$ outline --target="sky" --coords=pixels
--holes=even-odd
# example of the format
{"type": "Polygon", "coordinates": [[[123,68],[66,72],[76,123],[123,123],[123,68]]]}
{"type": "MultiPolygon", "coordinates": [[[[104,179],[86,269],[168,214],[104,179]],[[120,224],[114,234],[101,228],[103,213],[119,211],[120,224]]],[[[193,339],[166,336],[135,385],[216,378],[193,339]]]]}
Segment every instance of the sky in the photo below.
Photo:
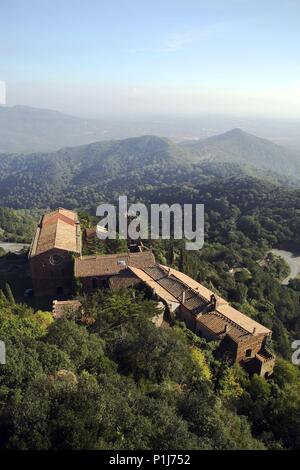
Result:
{"type": "Polygon", "coordinates": [[[212,113],[250,116],[254,115],[293,118],[300,118],[300,0],[122,0],[25,0],[0,0],[0,80],[5,82],[7,106],[21,104],[58,110],[72,114],[90,116],[99,115],[172,114],[176,115],[212,113]]]}

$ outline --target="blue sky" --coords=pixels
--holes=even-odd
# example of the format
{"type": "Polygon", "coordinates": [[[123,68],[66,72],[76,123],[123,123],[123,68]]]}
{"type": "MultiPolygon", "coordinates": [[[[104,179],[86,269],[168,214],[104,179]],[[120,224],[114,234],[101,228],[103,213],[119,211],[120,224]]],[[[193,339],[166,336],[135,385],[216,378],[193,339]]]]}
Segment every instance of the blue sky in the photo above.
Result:
{"type": "Polygon", "coordinates": [[[199,113],[204,112],[277,115],[300,117],[300,0],[294,0],[209,0],[160,0],[122,0],[59,0],[0,0],[0,78],[6,82],[8,104],[26,104],[57,109],[78,114],[129,113],[199,113]]]}

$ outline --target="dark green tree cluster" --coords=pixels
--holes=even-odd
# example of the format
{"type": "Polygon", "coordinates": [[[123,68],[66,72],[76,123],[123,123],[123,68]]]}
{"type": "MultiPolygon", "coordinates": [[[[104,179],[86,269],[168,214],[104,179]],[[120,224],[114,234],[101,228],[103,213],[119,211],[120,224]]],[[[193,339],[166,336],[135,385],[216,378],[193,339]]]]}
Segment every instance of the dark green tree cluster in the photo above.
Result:
{"type": "Polygon", "coordinates": [[[5,449],[262,449],[266,447],[263,441],[255,438],[251,432],[251,424],[233,405],[246,391],[242,387],[243,372],[235,372],[213,358],[214,345],[201,340],[180,325],[165,329],[156,329],[151,319],[156,313],[155,304],[137,295],[133,302],[132,293],[100,293],[83,300],[85,310],[92,320],[88,326],[78,318],[64,318],[55,320],[46,312],[34,312],[23,305],[15,304],[5,298],[0,299],[0,338],[5,341],[7,350],[6,365],[0,365],[0,448],[5,449]]]}
{"type": "Polygon", "coordinates": [[[4,207],[0,207],[0,241],[11,242],[19,242],[30,243],[35,230],[37,219],[38,221],[38,211],[22,210],[23,209],[17,210],[9,209],[4,207]]]}

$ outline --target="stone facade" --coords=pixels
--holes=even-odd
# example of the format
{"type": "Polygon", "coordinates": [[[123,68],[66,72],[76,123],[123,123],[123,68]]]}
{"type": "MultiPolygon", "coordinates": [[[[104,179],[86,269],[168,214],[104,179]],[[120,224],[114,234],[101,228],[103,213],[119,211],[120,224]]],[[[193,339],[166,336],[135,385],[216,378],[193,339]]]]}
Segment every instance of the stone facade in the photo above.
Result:
{"type": "Polygon", "coordinates": [[[75,212],[61,208],[44,215],[39,222],[30,250],[29,255],[30,268],[34,294],[36,297],[47,296],[55,298],[68,298],[73,292],[73,255],[81,253],[81,236],[80,227],[77,216],[75,212]]]}
{"type": "Polygon", "coordinates": [[[73,292],[73,266],[72,253],[54,248],[53,249],[35,256],[30,261],[30,268],[33,287],[34,295],[38,297],[43,296],[48,296],[56,298],[65,297],[69,297],[73,292]]]}
{"type": "Polygon", "coordinates": [[[275,362],[275,358],[267,349],[267,343],[272,331],[230,306],[225,300],[218,297],[202,285],[180,272],[161,265],[157,265],[149,268],[139,269],[130,268],[140,280],[152,289],[154,297],[162,300],[170,317],[184,321],[188,329],[209,340],[214,340],[220,342],[216,354],[232,363],[239,363],[251,373],[256,373],[263,376],[272,375],[275,362]],[[175,309],[170,308],[170,304],[176,305],[175,309]]]}
{"type": "MultiPolygon", "coordinates": [[[[74,278],[80,281],[83,292],[90,293],[98,289],[120,289],[143,284],[152,294],[153,299],[159,300],[159,310],[153,321],[158,326],[162,325],[165,318],[182,320],[191,331],[210,340],[219,341],[218,353],[229,361],[239,363],[251,373],[256,373],[267,377],[273,373],[275,358],[267,349],[267,344],[272,332],[266,327],[234,308],[224,299],[218,296],[201,284],[183,273],[169,267],[157,264],[152,252],[139,244],[136,250],[108,255],[81,256],[81,237],[80,228],[76,213],[60,208],[42,217],[31,246],[29,258],[34,292],[35,296],[50,296],[54,299],[70,299],[74,293],[74,278]]],[[[58,312],[63,303],[56,303],[53,311],[58,312]]]]}

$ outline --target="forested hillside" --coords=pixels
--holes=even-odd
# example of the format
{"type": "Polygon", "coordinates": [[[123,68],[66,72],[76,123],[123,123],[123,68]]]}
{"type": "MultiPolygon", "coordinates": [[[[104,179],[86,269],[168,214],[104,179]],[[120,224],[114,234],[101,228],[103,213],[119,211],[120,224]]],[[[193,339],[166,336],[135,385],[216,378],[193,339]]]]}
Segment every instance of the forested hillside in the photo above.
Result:
{"type": "MultiPolygon", "coordinates": [[[[180,269],[221,295],[246,314],[273,330],[271,348],[278,358],[274,376],[269,380],[256,376],[250,377],[239,366],[232,366],[214,356],[216,344],[199,338],[178,323],[159,329],[150,321],[156,311],[155,304],[137,292],[98,292],[93,296],[80,298],[84,307],[84,315],[54,320],[50,313],[30,309],[27,305],[16,303],[14,296],[24,295],[13,284],[17,278],[13,270],[8,281],[9,254],[3,258],[0,298],[0,338],[7,345],[7,365],[0,367],[0,448],[9,449],[299,449],[300,380],[298,367],[291,363],[291,342],[300,337],[300,282],[296,279],[287,286],[280,284],[289,269],[279,258],[267,254],[272,247],[285,246],[297,251],[300,241],[300,188],[285,185],[278,175],[225,158],[196,161],[195,152],[164,139],[149,136],[135,139],[98,143],[76,148],[67,148],[51,154],[17,155],[1,155],[0,163],[0,222],[2,240],[29,241],[40,211],[59,206],[78,209],[83,228],[96,225],[95,208],[102,201],[115,203],[119,194],[127,194],[131,202],[205,204],[205,246],[198,252],[186,253],[180,240],[145,240],[145,244],[153,249],[157,261],[180,269]]],[[[116,240],[104,247],[98,241],[84,244],[84,254],[117,252],[126,250],[125,241],[116,240]]],[[[25,256],[21,260],[25,267],[27,262],[25,256]]]]}
{"type": "Polygon", "coordinates": [[[0,207],[0,241],[11,242],[19,242],[30,243],[32,239],[35,230],[39,215],[39,211],[33,210],[15,210],[4,207],[0,207]]]}
{"type": "Polygon", "coordinates": [[[115,200],[120,193],[126,193],[132,196],[141,188],[149,189],[171,184],[193,184],[236,175],[251,175],[261,177],[265,180],[283,183],[297,182],[300,177],[300,171],[298,167],[298,156],[272,143],[238,131],[230,133],[194,144],[175,144],[167,139],[151,136],[146,136],[116,141],[99,142],[81,147],[65,148],[53,153],[24,155],[25,154],[0,154],[0,204],[14,208],[40,208],[61,206],[90,208],[106,199],[115,200]]]}
{"type": "Polygon", "coordinates": [[[299,245],[300,204],[300,189],[292,189],[251,177],[243,177],[239,176],[214,180],[208,183],[185,184],[179,187],[175,185],[164,186],[160,188],[146,191],[142,190],[136,193],[136,199],[140,198],[149,203],[163,203],[172,204],[177,202],[181,204],[188,203],[192,204],[201,203],[205,205],[206,221],[206,233],[210,240],[224,242],[233,237],[238,243],[242,241],[239,237],[243,234],[247,236],[257,243],[262,243],[266,242],[272,245],[285,243],[299,245]]]}
{"type": "Polygon", "coordinates": [[[90,119],[79,118],[48,109],[42,109],[19,105],[11,107],[5,106],[0,106],[0,153],[13,153],[22,152],[27,153],[40,151],[41,152],[53,151],[69,145],[81,145],[103,139],[105,136],[105,125],[103,122],[90,119]]]}
{"type": "Polygon", "coordinates": [[[282,286],[280,282],[288,272],[285,263],[279,259],[271,256],[268,262],[264,262],[265,257],[270,248],[276,246],[288,247],[297,252],[299,248],[300,206],[300,190],[291,190],[272,184],[264,184],[259,180],[251,178],[232,178],[221,182],[180,188],[173,186],[143,193],[143,197],[149,204],[163,201],[169,204],[177,202],[183,203],[205,203],[205,241],[203,249],[198,252],[185,253],[181,250],[179,242],[166,242],[161,252],[158,247],[157,254],[162,256],[162,263],[171,264],[175,262],[180,269],[201,282],[206,282],[208,286],[216,290],[248,315],[252,316],[273,330],[274,345],[276,352],[288,359],[291,355],[291,341],[300,337],[300,294],[299,283],[291,282],[290,287],[282,286]]]}
{"type": "Polygon", "coordinates": [[[104,293],[99,293],[84,301],[84,317],[67,318],[54,321],[49,313],[34,312],[27,307],[15,304],[11,295],[0,295],[0,336],[7,344],[7,366],[0,366],[0,448],[5,449],[209,449],[221,450],[232,449],[266,449],[299,448],[299,422],[296,417],[299,407],[299,371],[288,362],[278,359],[274,379],[268,382],[257,376],[251,378],[238,366],[231,367],[213,357],[215,345],[197,337],[179,324],[172,328],[158,329],[150,320],[157,310],[152,302],[138,297],[132,302],[131,293],[104,293]]]}
{"type": "Polygon", "coordinates": [[[258,168],[272,171],[292,176],[300,175],[300,153],[275,144],[268,140],[260,138],[245,132],[240,129],[233,129],[231,131],[199,141],[187,141],[182,143],[181,147],[190,153],[196,161],[204,160],[240,163],[258,168]]]}

